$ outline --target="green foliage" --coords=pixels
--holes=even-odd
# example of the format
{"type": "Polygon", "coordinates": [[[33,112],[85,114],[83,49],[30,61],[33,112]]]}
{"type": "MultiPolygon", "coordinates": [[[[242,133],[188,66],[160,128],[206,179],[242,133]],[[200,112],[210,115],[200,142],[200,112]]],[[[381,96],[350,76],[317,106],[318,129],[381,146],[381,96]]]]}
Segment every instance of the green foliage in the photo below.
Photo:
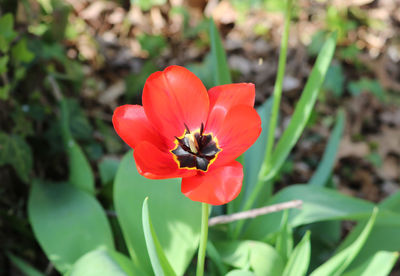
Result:
{"type": "Polygon", "coordinates": [[[225,51],[223,47],[221,39],[218,31],[213,20],[210,18],[210,29],[209,33],[211,45],[211,50],[212,64],[214,79],[214,86],[228,84],[232,82],[228,65],[225,51]]]}
{"type": "Polygon", "coordinates": [[[163,36],[157,35],[152,35],[142,34],[138,36],[138,40],[141,46],[142,50],[146,51],[148,54],[150,58],[155,57],[159,55],[163,49],[165,49],[167,45],[167,41],[166,40],[163,36]]]}
{"type": "Polygon", "coordinates": [[[17,174],[22,181],[27,182],[31,179],[29,176],[32,169],[33,163],[33,158],[31,148],[21,136],[13,134],[14,135],[9,135],[0,131],[0,166],[7,164],[12,165],[17,174]]]}
{"type": "Polygon", "coordinates": [[[338,276],[342,274],[358,254],[365,243],[367,239],[371,232],[371,230],[375,222],[378,211],[379,209],[375,208],[370,219],[364,229],[353,243],[345,249],[335,255],[329,260],[311,273],[311,276],[319,276],[319,275],[323,276],[327,275],[338,276]]]}
{"type": "Polygon", "coordinates": [[[352,30],[356,27],[356,23],[348,18],[347,11],[348,10],[342,9],[344,10],[339,10],[334,6],[333,5],[328,8],[326,15],[326,24],[329,30],[334,31],[338,31],[338,39],[341,40],[347,37],[347,33],[351,30],[352,30]]]}
{"type": "Polygon", "coordinates": [[[126,88],[126,92],[125,94],[128,101],[130,101],[136,96],[138,96],[144,85],[146,80],[150,75],[152,73],[157,70],[157,68],[153,61],[149,60],[150,61],[145,62],[139,73],[133,74],[129,74],[125,79],[126,88]]]}
{"type": "Polygon", "coordinates": [[[41,273],[34,268],[29,264],[20,258],[10,253],[7,254],[7,255],[11,261],[24,275],[29,276],[43,276],[45,275],[41,273]]]}
{"type": "Polygon", "coordinates": [[[132,4],[138,5],[143,11],[147,11],[151,9],[152,6],[158,5],[162,5],[166,3],[166,0],[130,0],[132,4]]]}
{"type": "Polygon", "coordinates": [[[80,258],[73,266],[67,276],[94,276],[98,275],[107,276],[128,276],[143,275],[141,270],[134,265],[126,256],[114,250],[101,248],[102,249],[97,249],[87,253],[80,258]]]}
{"type": "Polygon", "coordinates": [[[302,239],[294,249],[287,262],[284,271],[282,275],[285,276],[301,276],[306,275],[307,270],[309,265],[311,252],[310,237],[310,232],[306,232],[302,239]]]}
{"type": "Polygon", "coordinates": [[[399,252],[378,251],[362,265],[355,269],[344,273],[343,276],[385,276],[389,275],[391,271],[399,257],[399,252]]]}
{"type": "Polygon", "coordinates": [[[345,114],[341,109],[338,113],[336,123],[329,139],[323,155],[322,159],[317,168],[317,169],[312,177],[309,182],[310,185],[323,186],[326,184],[331,174],[334,165],[336,153],[337,153],[339,145],[342,135],[344,128],[345,114]]]}
{"type": "Polygon", "coordinates": [[[94,176],[89,163],[84,154],[82,150],[72,137],[70,126],[70,118],[71,110],[69,109],[68,102],[64,99],[60,103],[61,109],[61,126],[63,137],[64,142],[68,156],[69,164],[69,182],[76,187],[93,195],[94,195],[95,189],[94,176]]]}
{"type": "Polygon", "coordinates": [[[265,243],[257,241],[226,241],[216,242],[215,245],[221,257],[223,262],[235,268],[238,268],[244,270],[252,270],[256,276],[268,276],[281,275],[284,268],[284,262],[276,250],[271,246],[265,243]]]}
{"type": "Polygon", "coordinates": [[[149,213],[148,204],[148,197],[146,197],[143,203],[142,216],[143,231],[144,233],[147,249],[149,255],[153,270],[156,275],[176,275],[167,259],[161,246],[159,242],[151,221],[149,213]]]}
{"type": "Polygon", "coordinates": [[[11,51],[11,55],[13,59],[14,63],[28,63],[32,61],[34,57],[33,53],[28,49],[26,39],[22,39],[18,41],[17,44],[12,47],[11,51]]]}
{"type": "Polygon", "coordinates": [[[114,158],[106,157],[100,161],[98,165],[101,183],[104,185],[106,185],[110,183],[114,180],[116,174],[120,163],[120,160],[114,158]]]}
{"type": "Polygon", "coordinates": [[[285,210],[283,214],[281,226],[281,228],[276,239],[276,244],[275,246],[278,253],[279,253],[285,263],[287,261],[292,252],[293,248],[293,237],[292,228],[288,225],[289,211],[285,210]]]}
{"type": "Polygon", "coordinates": [[[319,91],[322,84],[335,50],[336,42],[336,34],[334,33],[328,38],[320,52],[305,86],[301,98],[297,104],[291,120],[288,126],[285,130],[276,147],[272,154],[271,161],[272,166],[268,172],[264,172],[263,180],[269,180],[274,177],[284,162],[300,136],[306,124],[313,109],[319,91]]]}
{"type": "Polygon", "coordinates": [[[99,203],[91,196],[68,183],[52,183],[39,180],[34,180],[32,184],[32,188],[29,196],[28,207],[29,220],[32,226],[36,238],[49,259],[54,265],[59,272],[64,273],[71,269],[73,265],[82,255],[95,249],[100,246],[104,246],[109,249],[114,248],[111,230],[105,214],[99,203]]]}
{"type": "MultiPolygon", "coordinates": [[[[301,209],[291,209],[289,215],[289,225],[294,227],[321,221],[347,219],[359,219],[368,217],[373,209],[373,204],[367,201],[362,200],[343,195],[331,189],[314,186],[304,185],[293,185],[278,192],[267,204],[271,204],[293,200],[302,200],[303,204],[301,209]]],[[[259,240],[266,240],[272,237],[279,229],[279,225],[282,218],[282,213],[274,213],[255,218],[251,220],[244,234],[244,238],[259,240]]]]}
{"type": "Polygon", "coordinates": [[[335,97],[341,97],[344,91],[344,81],[345,81],[342,67],[340,63],[334,63],[329,66],[324,83],[323,84],[323,89],[329,91],[331,91],[335,97]]]}
{"type": "Polygon", "coordinates": [[[349,82],[348,86],[349,92],[354,96],[360,95],[359,94],[364,91],[370,92],[376,96],[379,100],[384,101],[386,97],[386,92],[378,81],[369,79],[367,78],[361,78],[360,80],[356,81],[349,82]]]}
{"type": "Polygon", "coordinates": [[[3,53],[8,52],[9,48],[11,42],[16,38],[17,34],[13,29],[14,27],[14,18],[12,14],[9,13],[4,15],[0,18],[0,49],[3,53]]]}
{"type": "Polygon", "coordinates": [[[166,257],[177,275],[182,275],[185,271],[191,260],[197,248],[199,242],[200,232],[201,204],[190,200],[180,193],[180,179],[152,180],[143,177],[136,170],[132,152],[128,152],[122,160],[115,179],[114,186],[114,199],[115,207],[125,240],[130,254],[135,263],[141,266],[148,274],[152,274],[151,269],[150,261],[146,253],[147,251],[146,245],[141,224],[137,221],[142,215],[142,205],[143,201],[146,197],[150,198],[152,204],[148,207],[151,214],[152,222],[161,246],[164,250],[166,257]]]}

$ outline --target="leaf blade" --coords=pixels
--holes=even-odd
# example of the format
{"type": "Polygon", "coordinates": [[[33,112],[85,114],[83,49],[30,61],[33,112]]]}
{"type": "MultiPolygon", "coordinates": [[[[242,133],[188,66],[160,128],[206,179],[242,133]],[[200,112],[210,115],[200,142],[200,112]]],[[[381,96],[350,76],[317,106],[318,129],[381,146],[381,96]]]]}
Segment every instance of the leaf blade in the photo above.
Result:
{"type": "Polygon", "coordinates": [[[306,275],[307,271],[310,261],[311,252],[310,237],[310,233],[308,230],[299,243],[294,249],[284,269],[283,276],[299,276],[306,275]]]}
{"type": "Polygon", "coordinates": [[[316,171],[313,175],[309,182],[309,185],[324,186],[328,180],[333,168],[335,162],[335,158],[343,132],[344,128],[344,124],[345,118],[344,113],[341,109],[337,115],[337,119],[333,130],[328,142],[321,161],[316,171]]]}
{"type": "Polygon", "coordinates": [[[142,221],[145,238],[147,249],[153,269],[155,275],[175,275],[175,274],[165,255],[159,242],[157,236],[153,227],[149,213],[148,204],[148,197],[146,197],[143,203],[142,214],[142,221]]]}
{"type": "Polygon", "coordinates": [[[102,208],[95,198],[67,183],[57,183],[43,182],[39,180],[34,180],[28,201],[28,216],[37,240],[49,259],[60,272],[66,272],[72,267],[73,263],[84,254],[100,246],[103,246],[110,249],[114,249],[113,239],[109,223],[102,208]]]}
{"type": "Polygon", "coordinates": [[[335,255],[330,259],[311,273],[311,276],[337,275],[341,275],[344,271],[351,263],[357,255],[360,250],[365,243],[374,225],[377,215],[379,209],[375,208],[367,224],[364,229],[356,240],[352,244],[342,251],[335,255]]]}
{"type": "Polygon", "coordinates": [[[228,84],[232,82],[228,65],[225,51],[222,44],[221,38],[214,22],[212,18],[210,21],[209,32],[211,44],[211,53],[213,65],[214,71],[215,69],[214,76],[214,86],[222,85],[224,84],[228,84]]]}
{"type": "Polygon", "coordinates": [[[291,120],[288,126],[285,130],[276,147],[272,154],[271,161],[272,166],[265,174],[263,178],[266,181],[274,177],[281,167],[303,131],[310,116],[318,95],[318,93],[322,84],[335,50],[336,44],[336,33],[332,33],[328,38],[320,52],[305,86],[301,98],[297,104],[291,120]]]}

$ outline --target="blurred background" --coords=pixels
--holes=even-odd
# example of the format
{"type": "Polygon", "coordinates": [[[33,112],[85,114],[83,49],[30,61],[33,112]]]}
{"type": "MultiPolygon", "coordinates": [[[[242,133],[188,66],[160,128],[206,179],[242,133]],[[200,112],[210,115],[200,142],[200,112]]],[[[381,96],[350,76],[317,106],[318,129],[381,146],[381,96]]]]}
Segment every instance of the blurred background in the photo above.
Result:
{"type": "MultiPolygon", "coordinates": [[[[280,42],[284,19],[283,13],[285,1],[277,0],[190,0],[117,0],[113,1],[87,0],[0,0],[0,266],[0,275],[21,275],[4,254],[8,251],[20,256],[48,275],[57,275],[36,242],[27,218],[27,199],[32,179],[39,178],[57,181],[66,179],[68,175],[68,162],[61,136],[59,101],[65,97],[69,112],[68,119],[72,136],[83,149],[95,174],[98,196],[106,209],[112,204],[112,182],[121,157],[128,149],[115,133],[111,123],[112,112],[119,104],[141,104],[141,90],[147,77],[152,73],[173,64],[183,65],[194,72],[208,88],[213,87],[209,34],[209,18],[213,18],[221,35],[234,82],[251,82],[256,84],[256,106],[260,105],[272,95],[277,68],[280,42]]],[[[400,0],[296,0],[289,40],[288,62],[284,82],[278,136],[288,123],[309,73],[327,34],[338,29],[338,45],[317,103],[305,132],[279,174],[277,190],[291,184],[308,182],[321,159],[339,109],[343,109],[346,115],[345,126],[338,150],[334,173],[329,183],[345,194],[378,202],[398,190],[400,181],[400,0]]],[[[343,234],[353,227],[353,223],[343,223],[343,234]]]]}

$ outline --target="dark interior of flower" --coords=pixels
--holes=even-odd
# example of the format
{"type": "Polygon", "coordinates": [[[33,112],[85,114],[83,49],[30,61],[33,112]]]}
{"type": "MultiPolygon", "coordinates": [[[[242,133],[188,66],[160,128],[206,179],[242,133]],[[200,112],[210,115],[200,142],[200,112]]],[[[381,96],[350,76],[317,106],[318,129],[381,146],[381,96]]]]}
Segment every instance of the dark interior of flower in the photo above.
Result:
{"type": "Polygon", "coordinates": [[[176,159],[180,168],[194,168],[203,171],[207,171],[210,164],[215,160],[216,156],[221,150],[212,134],[203,134],[204,126],[202,123],[200,130],[195,132],[191,132],[185,124],[186,129],[184,134],[180,138],[176,137],[177,141],[177,145],[174,150],[170,151],[176,156],[176,159]]]}

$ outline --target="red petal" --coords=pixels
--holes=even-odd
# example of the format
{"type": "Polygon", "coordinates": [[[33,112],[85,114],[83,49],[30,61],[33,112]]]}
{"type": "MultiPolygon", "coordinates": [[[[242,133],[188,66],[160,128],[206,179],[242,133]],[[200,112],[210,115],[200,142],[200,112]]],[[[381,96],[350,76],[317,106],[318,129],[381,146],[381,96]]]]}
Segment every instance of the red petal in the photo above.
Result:
{"type": "Polygon", "coordinates": [[[185,129],[185,124],[192,130],[200,128],[201,124],[206,122],[209,109],[209,101],[206,89],[200,80],[192,73],[184,67],[176,66],[169,66],[164,71],[154,73],[148,78],[145,84],[143,94],[143,105],[147,116],[160,133],[164,135],[170,142],[169,146],[173,148],[174,144],[175,136],[181,136],[185,129]]]}
{"type": "Polygon", "coordinates": [[[196,170],[179,169],[177,163],[173,160],[172,153],[162,151],[152,144],[146,141],[144,141],[137,145],[134,151],[134,156],[136,163],[137,168],[140,174],[148,178],[155,179],[175,178],[191,176],[197,174],[196,170]]]}
{"type": "Polygon", "coordinates": [[[200,174],[187,178],[183,178],[181,188],[182,193],[192,200],[215,205],[221,205],[229,202],[236,198],[241,189],[243,177],[243,169],[241,163],[234,161],[226,166],[218,167],[214,169],[210,169],[207,173],[200,174]]]}
{"type": "Polygon", "coordinates": [[[251,107],[243,105],[238,105],[230,110],[226,116],[220,129],[215,131],[214,133],[218,140],[219,147],[223,150],[218,155],[212,166],[219,166],[230,162],[238,157],[248,149],[257,139],[261,132],[261,120],[255,109],[251,107]]]}
{"type": "Polygon", "coordinates": [[[143,141],[148,141],[152,143],[161,146],[165,144],[159,135],[153,128],[151,124],[147,118],[145,113],[143,107],[138,105],[124,105],[115,109],[112,120],[113,122],[114,128],[118,134],[130,147],[135,148],[137,144],[143,141]]]}
{"type": "Polygon", "coordinates": [[[208,92],[210,100],[210,113],[207,122],[207,128],[212,129],[218,129],[220,126],[229,110],[238,105],[246,105],[252,107],[254,106],[255,96],[255,88],[254,84],[250,83],[239,83],[233,84],[223,85],[211,88],[208,92]]]}

